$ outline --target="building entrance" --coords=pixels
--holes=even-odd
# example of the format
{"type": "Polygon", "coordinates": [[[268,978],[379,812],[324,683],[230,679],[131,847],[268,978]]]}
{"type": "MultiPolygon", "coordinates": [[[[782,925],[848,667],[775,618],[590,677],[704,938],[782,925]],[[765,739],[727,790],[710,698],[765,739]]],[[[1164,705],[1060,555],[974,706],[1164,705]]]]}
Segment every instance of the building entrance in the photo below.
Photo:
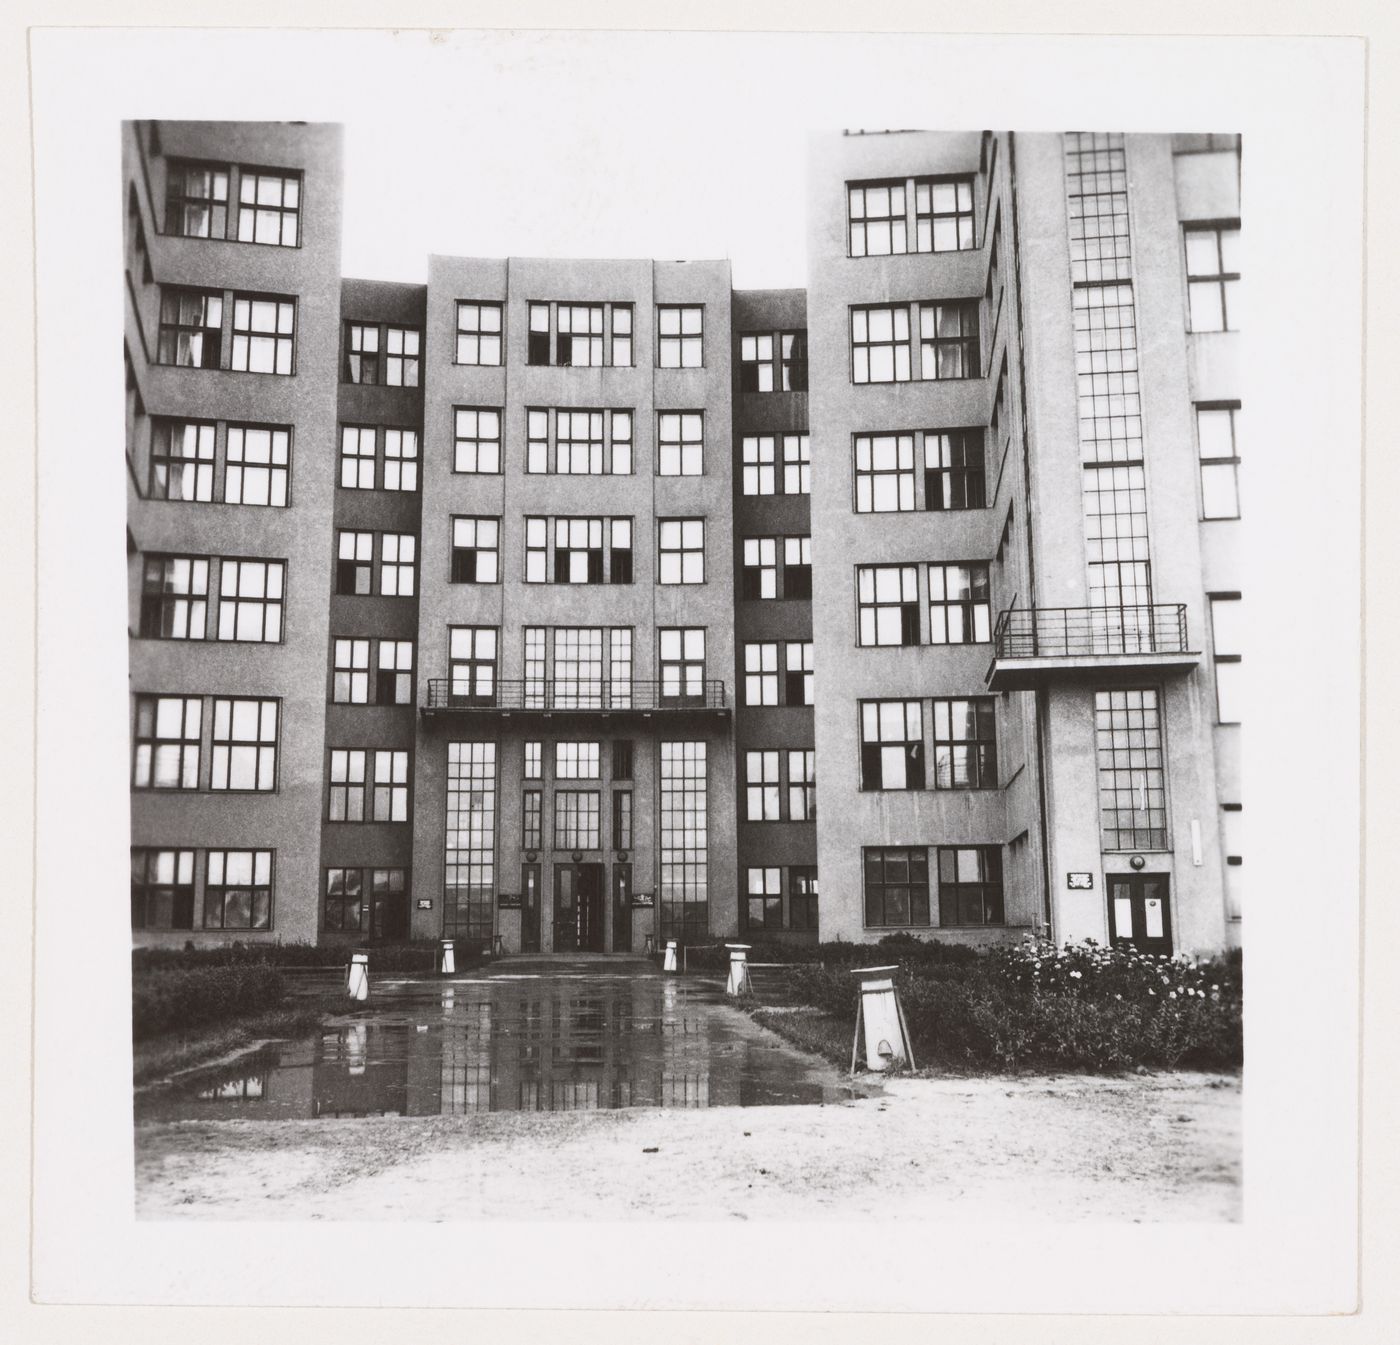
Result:
{"type": "Polygon", "coordinates": [[[1144,953],[1153,955],[1173,953],[1168,874],[1135,874],[1130,875],[1109,875],[1107,882],[1110,943],[1127,943],[1144,953]]]}
{"type": "Polygon", "coordinates": [[[604,866],[600,863],[555,864],[554,952],[585,951],[604,951],[604,866]]]}

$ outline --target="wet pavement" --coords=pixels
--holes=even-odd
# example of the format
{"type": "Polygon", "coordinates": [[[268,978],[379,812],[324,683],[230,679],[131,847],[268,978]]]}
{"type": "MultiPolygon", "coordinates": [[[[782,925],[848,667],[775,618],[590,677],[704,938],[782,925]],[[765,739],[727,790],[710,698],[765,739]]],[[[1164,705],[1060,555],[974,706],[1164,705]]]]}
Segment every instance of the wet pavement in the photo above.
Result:
{"type": "Polygon", "coordinates": [[[275,1120],[360,1117],[418,1117],[495,1112],[581,1111],[635,1108],[711,1108],[834,1103],[879,1091],[870,1085],[853,1085],[830,1066],[789,1046],[727,1003],[721,985],[657,974],[651,963],[591,961],[549,963],[522,959],[495,964],[488,971],[432,980],[385,979],[374,983],[371,999],[308,1037],[269,1044],[221,1068],[202,1070],[136,1095],[136,1121],[275,1120]]]}

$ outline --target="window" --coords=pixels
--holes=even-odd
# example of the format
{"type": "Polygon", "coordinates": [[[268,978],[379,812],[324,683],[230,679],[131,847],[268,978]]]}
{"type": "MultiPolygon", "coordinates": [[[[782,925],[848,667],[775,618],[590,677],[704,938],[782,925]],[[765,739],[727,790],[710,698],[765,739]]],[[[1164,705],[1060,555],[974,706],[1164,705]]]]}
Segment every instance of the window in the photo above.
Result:
{"type": "Polygon", "coordinates": [[[372,490],[375,484],[375,463],[376,449],[374,428],[370,426],[348,426],[342,426],[340,486],[345,489],[357,489],[372,490]]]}
{"type": "Polygon", "coordinates": [[[1207,520],[1240,518],[1238,477],[1239,457],[1237,434],[1238,404],[1206,405],[1197,404],[1196,409],[1197,432],[1201,482],[1202,517],[1207,520]]]}
{"type": "Polygon", "coordinates": [[[814,821],[816,814],[816,790],[815,751],[811,749],[787,751],[788,793],[788,816],[790,821],[814,821]]]}
{"type": "Polygon", "coordinates": [[[389,386],[418,387],[419,383],[419,367],[421,335],[418,329],[388,326],[385,332],[385,383],[389,386]]]}
{"type": "Polygon", "coordinates": [[[411,534],[384,533],[381,540],[382,550],[380,573],[380,595],[408,597],[413,595],[415,588],[415,571],[416,537],[411,534]]]}
{"type": "Polygon", "coordinates": [[[269,296],[256,297],[234,294],[231,359],[230,368],[236,371],[291,375],[293,371],[296,301],[291,297],[269,296]]]}
{"type": "Polygon", "coordinates": [[[779,751],[748,751],[745,755],[746,807],[745,819],[750,822],[777,821],[781,819],[781,799],[779,769],[779,751]]]}
{"type": "Polygon", "coordinates": [[[131,851],[131,925],[133,929],[172,930],[190,930],[194,928],[194,851],[134,847],[131,851]]]}
{"type": "Polygon", "coordinates": [[[582,304],[531,302],[528,306],[527,362],[532,365],[553,365],[569,367],[631,366],[632,305],[582,304]],[[609,311],[611,318],[611,342],[604,341],[609,311]],[[551,319],[553,315],[554,340],[551,344],[551,319]],[[605,361],[605,351],[611,358],[605,361]]]}
{"type": "Polygon", "coordinates": [[[557,790],[555,794],[554,807],[554,847],[559,850],[600,850],[600,792],[593,791],[557,790]]]}
{"type": "Polygon", "coordinates": [[[658,368],[697,368],[703,366],[703,308],[696,306],[658,306],[658,331],[659,335],[658,368]]]}
{"type": "Polygon", "coordinates": [[[290,427],[279,427],[248,425],[229,425],[227,433],[224,503],[285,508],[289,502],[290,427]]]}
{"type": "Polygon", "coordinates": [[[215,426],[213,422],[184,421],[155,417],[151,424],[150,498],[160,500],[210,502],[213,498],[215,443],[215,426]]]}
{"type": "MultiPolygon", "coordinates": [[[[912,305],[918,319],[920,354],[917,377],[924,380],[976,378],[980,371],[980,346],[977,301],[924,302],[912,305]]],[[[903,304],[851,308],[853,381],[858,384],[910,381],[915,376],[911,364],[910,317],[911,305],[903,304]]]]}
{"type": "Polygon", "coordinates": [[[631,790],[614,790],[613,795],[612,828],[612,847],[619,851],[626,851],[633,848],[633,795],[631,790]]]}
{"type": "Polygon", "coordinates": [[[543,848],[543,795],[540,789],[530,789],[523,792],[522,825],[522,848],[529,850],[538,850],[543,848]]]}
{"type": "Polygon", "coordinates": [[[354,384],[374,385],[380,382],[379,326],[347,323],[345,340],[346,358],[344,381],[354,384]]]}
{"type": "Polygon", "coordinates": [[[210,788],[214,790],[269,792],[276,789],[279,702],[275,699],[215,698],[213,706],[212,766],[210,788]]]}
{"type": "Polygon", "coordinates": [[[603,409],[527,408],[526,472],[532,474],[551,472],[567,475],[630,475],[633,467],[633,416],[629,409],[603,409]],[[551,419],[554,433],[554,452],[552,460],[549,452],[551,419]]]}
{"type": "Polygon", "coordinates": [[[208,929],[236,929],[267,930],[272,928],[273,858],[271,850],[212,850],[208,852],[204,908],[204,927],[208,929]]]}
{"type": "Polygon", "coordinates": [[[603,631],[598,628],[560,628],[555,631],[554,706],[560,709],[603,709],[603,631]]]}
{"type": "Polygon", "coordinates": [[[380,639],[378,653],[378,674],[376,688],[376,703],[382,705],[407,705],[413,702],[413,687],[412,678],[414,654],[414,641],[380,639]]]}
{"type": "Polygon", "coordinates": [[[804,392],[808,391],[808,370],[807,333],[803,331],[781,333],[780,338],[781,360],[781,391],[804,392]]]}
{"type": "Polygon", "coordinates": [[[956,510],[986,508],[985,456],[983,431],[978,428],[949,431],[927,431],[924,435],[924,453],[925,507],[929,510],[956,510]]]}
{"type": "Polygon", "coordinates": [[[331,749],[327,817],[331,821],[362,822],[366,820],[365,793],[367,752],[363,750],[331,749]]]}
{"type": "Polygon", "coordinates": [[[939,922],[942,927],[997,925],[1004,924],[1001,854],[998,846],[977,846],[973,847],[938,847],[939,882],[939,922]]]}
{"type": "Polygon", "coordinates": [[[542,779],[542,743],[538,741],[525,741],[524,746],[524,762],[523,771],[525,779],[542,779]]]}
{"type": "Polygon", "coordinates": [[[743,567],[741,577],[741,597],[746,600],[773,599],[777,597],[777,538],[746,538],[743,542],[743,567]]]}
{"type": "Polygon", "coordinates": [[[975,301],[919,305],[921,369],[921,376],[924,380],[977,378],[980,370],[980,351],[978,327],[978,308],[975,301]]]}
{"type": "Polygon", "coordinates": [[[780,929],[782,924],[781,871],[779,867],[748,867],[747,872],[746,899],[746,927],[750,930],[771,930],[780,929]]]}
{"type": "Polygon", "coordinates": [[[463,365],[498,366],[502,364],[502,307],[500,303],[458,301],[457,309],[456,364],[463,365]]]}
{"type": "Polygon", "coordinates": [[[238,241],[289,247],[298,247],[300,192],[300,174],[244,168],[240,169],[238,241]]]}
{"type": "Polygon", "coordinates": [[[612,323],[612,339],[611,362],[614,367],[630,367],[633,363],[633,347],[632,343],[633,323],[633,309],[631,304],[614,304],[611,309],[612,323]]]}
{"type": "Polygon", "coordinates": [[[970,177],[949,181],[920,180],[915,183],[916,250],[920,252],[941,252],[974,249],[973,182],[970,177]]]}
{"type": "Polygon", "coordinates": [[[659,658],[661,678],[661,697],[668,701],[703,701],[705,690],[705,628],[672,628],[659,631],[659,658]]]}
{"type": "Polygon", "coordinates": [[[573,411],[561,410],[556,412],[555,471],[560,474],[589,475],[603,475],[604,443],[602,411],[573,411]]]}
{"type": "Polygon", "coordinates": [[[349,639],[337,638],[333,642],[332,702],[339,704],[367,704],[369,699],[369,685],[370,641],[366,639],[349,639]]]}
{"type": "Polygon", "coordinates": [[[926,926],[930,925],[930,907],[927,850],[921,847],[867,847],[864,851],[865,927],[895,927],[926,926]]]}
{"type": "MultiPolygon", "coordinates": [[[[1086,461],[1119,462],[1138,460],[1142,455],[1141,395],[1138,362],[1134,291],[1131,284],[1080,284],[1074,286],[1072,301],[1076,358],[1080,440],[1086,461]]],[[[1095,264],[1129,271],[1127,235],[1115,243],[1108,239],[1100,240],[1104,246],[1116,246],[1123,255],[1116,261],[1095,264]]],[[[1123,199],[1123,226],[1126,230],[1126,197],[1123,199]]]]}
{"type": "Polygon", "coordinates": [[[904,181],[894,182],[877,182],[848,185],[848,210],[850,253],[852,257],[880,256],[907,253],[906,187],[904,181]]]}
{"type": "Polygon", "coordinates": [[[1167,848],[1164,753],[1156,689],[1096,691],[1095,704],[1100,806],[1104,850],[1108,851],[1163,850],[1167,848]]]}
{"type": "Polygon", "coordinates": [[[385,430],[384,490],[409,492],[416,491],[418,482],[418,436],[416,430],[390,428],[385,430]]]}
{"type": "Polygon", "coordinates": [[[610,547],[608,574],[609,582],[615,584],[628,584],[633,583],[632,520],[625,518],[614,518],[609,521],[610,547]]]}
{"type": "Polygon", "coordinates": [[[133,788],[148,788],[193,790],[198,788],[202,710],[202,698],[140,695],[136,697],[135,716],[133,788]]]}
{"type": "Polygon", "coordinates": [[[818,879],[816,866],[792,866],[789,870],[789,929],[816,932],[818,928],[818,879]]]}
{"type": "Polygon", "coordinates": [[[705,582],[704,555],[704,519],[659,519],[659,561],[658,582],[662,584],[699,584],[705,582]]]}
{"type": "Polygon", "coordinates": [[[810,706],[814,704],[814,646],[812,642],[788,642],[785,646],[785,674],[784,703],[790,706],[810,706]]]}
{"type": "Polygon", "coordinates": [[[1124,465],[1089,466],[1084,469],[1084,503],[1090,604],[1095,607],[1132,607],[1151,604],[1151,576],[1148,549],[1148,526],[1144,472],[1141,463],[1124,465]]]}
{"type": "Polygon", "coordinates": [[[784,541],[784,599],[810,600],[812,596],[812,558],[810,537],[786,537],[784,541]]]}
{"type": "Polygon", "coordinates": [[[754,642],[744,644],[745,706],[770,706],[778,704],[778,644],[774,642],[754,642]]]}
{"type": "Polygon", "coordinates": [[[610,473],[616,475],[630,475],[632,471],[632,432],[633,420],[631,411],[613,410],[608,414],[610,433],[610,448],[609,463],[610,473]]]}
{"type": "Polygon", "coordinates": [[[775,384],[774,340],[772,334],[745,334],[740,337],[740,391],[744,393],[773,392],[775,384]]]}
{"type": "Polygon", "coordinates": [[[491,742],[448,742],[447,747],[447,790],[444,881],[444,935],[464,937],[478,943],[488,943],[493,932],[496,882],[494,842],[496,802],[496,744],[491,742]]]}
{"type": "Polygon", "coordinates": [[[1209,594],[1213,659],[1217,702],[1217,723],[1239,723],[1242,718],[1242,661],[1241,598],[1239,593],[1209,594]]]}
{"type": "Polygon", "coordinates": [[[373,819],[378,822],[405,822],[409,819],[408,752],[404,750],[376,750],[374,756],[373,819]]]}
{"type": "Polygon", "coordinates": [[[166,286],[162,286],[156,362],[163,365],[211,369],[218,369],[221,363],[223,292],[166,286]]]}
{"type": "Polygon", "coordinates": [[[370,532],[339,531],[338,536],[338,554],[336,577],[336,593],[343,595],[366,595],[371,594],[373,570],[372,559],[374,534],[370,532]]]}
{"type": "Polygon", "coordinates": [[[450,694],[454,704],[494,704],[498,642],[498,632],[496,627],[449,627],[449,660],[450,694]]]}
{"type": "Polygon", "coordinates": [[[1240,228],[1237,223],[1218,225],[1186,225],[1184,235],[1191,332],[1239,330],[1242,324],[1242,311],[1239,248],[1240,228]]]}
{"type": "Polygon", "coordinates": [[[363,870],[356,868],[329,868],[326,879],[325,929],[337,931],[352,931],[361,929],[366,910],[363,887],[363,870]]]}
{"type": "Polygon", "coordinates": [[[555,746],[555,779],[599,779],[601,744],[597,742],[557,742],[555,746]]]}
{"type": "Polygon", "coordinates": [[[909,311],[908,306],[856,308],[851,309],[853,370],[854,382],[858,384],[903,381],[911,379],[909,311]]]}
{"type": "Polygon", "coordinates": [[[973,789],[994,788],[997,784],[997,762],[995,724],[995,699],[988,697],[933,701],[935,765],[934,776],[935,787],[939,789],[973,789]]]}
{"type": "Polygon", "coordinates": [[[549,459],[549,412],[544,409],[527,409],[527,445],[526,468],[527,473],[538,474],[547,472],[549,459]]]}
{"type": "Polygon", "coordinates": [[[617,780],[633,780],[634,744],[632,740],[619,739],[612,742],[612,779],[617,780]]]}
{"type": "Polygon", "coordinates": [[[662,476],[697,476],[703,473],[703,412],[662,412],[658,419],[658,474],[662,476]]]}
{"type": "Polygon", "coordinates": [[[856,435],[855,440],[855,467],[856,509],[857,513],[911,511],[915,508],[914,491],[914,436],[910,434],[883,434],[879,435],[856,435]]]}
{"type": "Polygon", "coordinates": [[[848,209],[850,256],[858,257],[968,250],[975,248],[973,179],[969,176],[950,179],[916,178],[848,184],[848,209]],[[908,208],[912,196],[915,246],[909,248],[908,208]]]}
{"type": "Polygon", "coordinates": [[[930,615],[929,641],[934,644],[983,643],[991,639],[990,598],[988,567],[983,564],[931,564],[928,568],[930,615]]]}
{"type": "Polygon", "coordinates": [[[703,741],[665,741],[661,742],[660,831],[659,938],[702,941],[708,933],[707,744],[703,741]]]}
{"type": "Polygon", "coordinates": [[[808,434],[789,434],[783,436],[784,492],[789,495],[809,495],[811,488],[810,439],[808,434]]]}
{"type": "Polygon", "coordinates": [[[742,493],[747,496],[774,495],[776,488],[775,469],[775,437],[771,435],[744,436],[742,440],[742,493]]]}
{"type": "Polygon", "coordinates": [[[863,646],[908,646],[919,644],[919,622],[916,567],[911,566],[862,566],[857,568],[858,624],[858,645],[863,646]]]}
{"type": "Polygon", "coordinates": [[[501,412],[494,409],[458,407],[454,413],[454,471],[460,473],[497,474],[501,473],[501,412]]]}
{"type": "Polygon", "coordinates": [[[220,566],[220,600],[218,618],[218,640],[225,641],[280,643],[282,638],[283,592],[285,565],[282,561],[238,560],[223,559],[220,566]]]}
{"type": "Polygon", "coordinates": [[[147,555],[143,567],[143,586],[140,617],[141,638],[191,640],[202,640],[206,636],[209,559],[196,557],[160,555],[147,555]]]}
{"type": "Polygon", "coordinates": [[[861,701],[861,788],[865,790],[920,790],[926,788],[921,701],[861,701]]]}
{"type": "Polygon", "coordinates": [[[476,517],[453,517],[452,525],[451,583],[499,583],[499,548],[500,522],[498,518],[476,517]]]}
{"type": "Polygon", "coordinates": [[[604,582],[603,518],[555,518],[554,523],[554,554],[553,581],[557,583],[580,584],[598,584],[604,582]]]}
{"type": "Polygon", "coordinates": [[[603,366],[603,321],[604,311],[602,305],[560,305],[557,310],[558,337],[556,343],[556,363],[562,366],[599,367],[603,366]]]}
{"type": "Polygon", "coordinates": [[[632,703],[632,676],[633,672],[632,633],[631,628],[614,628],[609,633],[610,651],[610,706],[615,709],[631,708],[632,703]]]}
{"type": "Polygon", "coordinates": [[[222,240],[227,237],[227,220],[229,175],[226,167],[173,160],[168,163],[165,222],[165,232],[176,236],[222,240]]]}

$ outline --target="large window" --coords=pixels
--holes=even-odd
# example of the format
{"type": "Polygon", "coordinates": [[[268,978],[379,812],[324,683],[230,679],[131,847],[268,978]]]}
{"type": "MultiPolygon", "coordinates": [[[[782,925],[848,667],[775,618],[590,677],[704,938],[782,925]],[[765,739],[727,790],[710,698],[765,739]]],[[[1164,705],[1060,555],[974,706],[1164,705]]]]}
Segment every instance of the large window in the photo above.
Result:
{"type": "Polygon", "coordinates": [[[778,642],[752,642],[744,644],[744,705],[753,707],[778,705],[778,642]]]}
{"type": "Polygon", "coordinates": [[[708,935],[708,877],[707,746],[704,741],[661,742],[659,938],[686,942],[703,940],[708,935]]]}
{"type": "Polygon", "coordinates": [[[969,177],[947,178],[914,178],[848,183],[849,252],[852,258],[975,249],[973,178],[969,177]],[[912,205],[912,233],[909,225],[912,205]]]}
{"type": "Polygon", "coordinates": [[[980,372],[980,352],[977,303],[973,301],[928,302],[851,308],[852,376],[856,384],[932,380],[977,378],[980,372]],[[911,312],[916,315],[920,349],[917,376],[911,360],[911,312]]]}
{"type": "Polygon", "coordinates": [[[861,513],[912,511],[915,507],[914,437],[912,433],[899,434],[859,435],[855,436],[855,469],[856,511],[861,513]]]}
{"type": "Polygon", "coordinates": [[[226,559],[220,562],[220,600],[218,618],[218,638],[222,641],[280,643],[282,638],[283,595],[285,564],[280,561],[226,559]]]}
{"type": "Polygon", "coordinates": [[[776,930],[782,927],[781,870],[777,867],[749,867],[747,871],[746,894],[746,927],[750,930],[776,930]]]}
{"type": "Polygon", "coordinates": [[[223,292],[162,285],[158,333],[157,362],[164,365],[212,369],[221,368],[223,292]]]}
{"type": "Polygon", "coordinates": [[[451,582],[493,584],[500,580],[499,557],[500,519],[485,517],[453,517],[452,523],[451,582]]]}
{"type": "Polygon", "coordinates": [[[502,305],[497,302],[477,302],[459,301],[457,305],[457,326],[455,362],[460,365],[499,366],[502,362],[502,305]]]}
{"type": "Polygon", "coordinates": [[[777,750],[747,751],[745,757],[746,805],[745,820],[752,822],[781,821],[781,787],[779,766],[780,754],[777,750]]]}
{"type": "Polygon", "coordinates": [[[929,641],[934,644],[981,643],[991,641],[990,594],[988,568],[985,564],[931,564],[928,568],[930,619],[929,641]]]}
{"type": "Polygon", "coordinates": [[[559,850],[597,850],[601,848],[600,835],[601,796],[599,791],[557,790],[554,797],[554,847],[559,850]]]}
{"type": "Polygon", "coordinates": [[[208,852],[204,906],[204,927],[210,929],[234,929],[267,930],[272,929],[273,891],[273,853],[269,850],[212,850],[208,852]]]}
{"type": "Polygon", "coordinates": [[[1217,702],[1217,723],[1239,723],[1242,718],[1242,662],[1241,595],[1237,593],[1219,593],[1209,595],[1213,660],[1217,702]]]}
{"type": "Polygon", "coordinates": [[[140,930],[190,930],[194,928],[194,882],[195,852],[191,849],[162,849],[135,847],[131,851],[131,927],[140,930]]]}
{"type": "Polygon", "coordinates": [[[333,641],[332,703],[341,704],[371,704],[370,672],[372,666],[377,671],[372,703],[380,705],[411,704],[413,697],[412,677],[415,643],[411,640],[338,638],[333,641]],[[377,656],[371,659],[371,644],[377,644],[377,656]]]}
{"type": "Polygon", "coordinates": [[[199,785],[202,699],[198,697],[142,696],[136,697],[134,747],[133,788],[195,790],[199,785]]]}
{"type": "Polygon", "coordinates": [[[922,707],[919,700],[904,701],[865,701],[860,704],[861,728],[861,788],[867,790],[922,790],[926,784],[922,707]]]}
{"type": "Polygon", "coordinates": [[[1001,853],[998,846],[974,846],[970,847],[938,847],[939,888],[939,922],[942,927],[997,925],[1004,923],[1001,853]]]}
{"type": "Polygon", "coordinates": [[[867,847],[864,851],[864,923],[867,928],[930,926],[930,899],[927,849],[921,847],[867,847]]]}
{"type": "Polygon", "coordinates": [[[854,381],[858,384],[903,381],[909,381],[911,377],[909,309],[906,305],[851,309],[851,332],[854,381]]]}
{"type": "Polygon", "coordinates": [[[1105,851],[1166,850],[1167,844],[1166,786],[1164,748],[1156,688],[1098,691],[1095,700],[1100,807],[1103,844],[1105,851]]]}
{"type": "Polygon", "coordinates": [[[224,240],[227,236],[229,172],[227,166],[175,160],[167,164],[165,231],[175,236],[224,240]]]}
{"type": "Polygon", "coordinates": [[[1130,607],[1151,604],[1152,596],[1144,467],[1138,463],[1125,465],[1088,466],[1084,470],[1084,504],[1090,604],[1095,607],[1130,607]]]}
{"type": "Polygon", "coordinates": [[[603,518],[555,518],[554,523],[554,555],[553,578],[554,583],[579,584],[601,584],[604,580],[603,518]]]}
{"type": "Polygon", "coordinates": [[[747,496],[757,496],[772,495],[776,493],[776,438],[772,435],[743,436],[742,443],[742,493],[747,496]]]}
{"type": "Polygon", "coordinates": [[[668,701],[686,700],[690,701],[703,700],[705,689],[705,628],[671,628],[661,630],[658,635],[661,682],[661,696],[668,701]]]}
{"type": "Polygon", "coordinates": [[[1196,413],[1203,519],[1211,520],[1240,518],[1238,474],[1239,470],[1238,421],[1240,409],[1237,403],[1197,404],[1196,413]]]}
{"type": "Polygon", "coordinates": [[[563,475],[630,475],[633,468],[633,413],[625,409],[552,409],[527,407],[526,424],[527,433],[525,469],[530,474],[556,473],[563,475]],[[554,451],[550,453],[551,431],[554,451]]]}
{"type": "Polygon", "coordinates": [[[926,431],[924,435],[925,508],[937,511],[980,509],[987,506],[984,435],[982,429],[961,429],[948,431],[926,431]]]}
{"type": "Polygon", "coordinates": [[[906,186],[903,180],[896,182],[876,182],[848,185],[848,209],[850,252],[851,257],[876,256],[907,253],[908,249],[906,186]]]}
{"type": "Polygon", "coordinates": [[[594,304],[531,302],[528,306],[527,360],[529,364],[574,367],[630,366],[632,362],[633,309],[630,304],[594,304]]]}
{"type": "Polygon", "coordinates": [[[921,377],[925,380],[962,379],[978,377],[980,370],[980,353],[978,325],[978,308],[975,302],[962,301],[919,305],[921,377]]]}
{"type": "Polygon", "coordinates": [[[326,890],[324,921],[326,930],[345,931],[369,930],[376,937],[380,936],[386,909],[402,908],[403,897],[408,887],[406,870],[399,868],[331,868],[326,870],[326,890]]]}
{"type": "Polygon", "coordinates": [[[333,640],[332,702],[340,704],[368,704],[369,698],[370,639],[338,639],[333,640]]]}
{"type": "Polygon", "coordinates": [[[447,747],[447,779],[444,890],[444,934],[450,937],[460,936],[480,944],[488,943],[493,932],[496,879],[494,842],[497,786],[496,777],[497,745],[493,742],[448,742],[447,747]]]}
{"type": "Polygon", "coordinates": [[[185,556],[149,555],[144,558],[142,595],[139,630],[142,638],[189,640],[202,640],[206,637],[209,565],[208,558],[185,556]]]}
{"type": "Polygon", "coordinates": [[[213,703],[212,764],[210,786],[213,790],[270,792],[277,788],[277,751],[279,727],[279,702],[274,699],[216,698],[213,703]]]}
{"type": "Polygon", "coordinates": [[[663,519],[658,521],[658,582],[665,585],[700,584],[705,582],[704,547],[704,520],[695,518],[681,519],[663,519]]]}
{"type": "Polygon", "coordinates": [[[816,866],[792,866],[789,870],[789,929],[815,933],[818,929],[818,874],[816,866]]]}
{"type": "Polygon", "coordinates": [[[603,645],[604,633],[601,628],[557,628],[554,635],[554,706],[560,709],[600,709],[603,704],[604,670],[603,645]]]}
{"type": "Polygon", "coordinates": [[[173,420],[159,417],[152,419],[152,427],[149,493],[151,498],[161,500],[209,502],[213,499],[216,428],[214,422],[173,420]]]}
{"type": "Polygon", "coordinates": [[[460,473],[499,474],[502,470],[501,447],[501,411],[496,409],[459,407],[454,410],[454,471],[460,473]]]}
{"type": "Polygon", "coordinates": [[[703,472],[703,411],[687,412],[661,412],[658,417],[658,474],[662,476],[700,476],[703,472]]]}
{"type": "Polygon", "coordinates": [[[286,507],[289,502],[290,427],[247,425],[229,425],[227,432],[226,466],[223,498],[225,503],[256,506],[286,507]]]}
{"type": "Polygon", "coordinates": [[[230,369],[237,371],[289,375],[293,373],[296,303],[295,298],[280,296],[249,296],[234,294],[230,369]]]}
{"type": "Polygon", "coordinates": [[[862,566],[857,568],[858,644],[862,646],[906,646],[919,644],[918,584],[916,566],[862,566]]]}
{"type": "Polygon", "coordinates": [[[449,671],[451,700],[457,704],[494,704],[498,653],[498,629],[494,627],[461,627],[449,627],[449,671]]]}
{"type": "Polygon", "coordinates": [[[1240,231],[1238,223],[1201,225],[1187,224],[1184,233],[1187,281],[1191,331],[1196,332],[1239,330],[1242,324],[1242,311],[1239,248],[1240,231]]]}
{"type": "Polygon", "coordinates": [[[703,366],[703,308],[698,306],[658,305],[658,368],[697,368],[703,366]]]}
{"type": "Polygon", "coordinates": [[[555,747],[555,778],[561,780],[598,779],[600,774],[600,762],[601,744],[596,741],[586,742],[556,742],[555,747]]]}
{"type": "Polygon", "coordinates": [[[301,175],[280,170],[270,170],[242,167],[240,173],[238,228],[238,241],[289,247],[298,246],[301,175]]]}
{"type": "Polygon", "coordinates": [[[995,700],[989,696],[969,699],[934,699],[933,704],[935,769],[934,774],[935,787],[941,789],[972,789],[993,788],[998,784],[995,724],[995,700]]]}
{"type": "Polygon", "coordinates": [[[529,850],[538,850],[543,848],[543,795],[540,789],[528,789],[523,792],[522,803],[522,848],[529,850]]]}
{"type": "Polygon", "coordinates": [[[421,335],[419,329],[390,325],[382,327],[378,324],[347,323],[345,329],[345,358],[343,381],[356,384],[413,387],[419,386],[421,335]]]}

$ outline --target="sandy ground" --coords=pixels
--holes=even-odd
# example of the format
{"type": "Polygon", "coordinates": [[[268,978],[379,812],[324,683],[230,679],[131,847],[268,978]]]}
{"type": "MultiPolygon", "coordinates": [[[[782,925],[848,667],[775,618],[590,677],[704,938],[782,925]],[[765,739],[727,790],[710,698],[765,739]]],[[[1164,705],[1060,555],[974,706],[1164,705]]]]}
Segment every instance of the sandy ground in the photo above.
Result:
{"type": "Polygon", "coordinates": [[[187,1122],[145,1124],[136,1130],[136,1196],[138,1217],[242,1219],[779,1219],[839,1217],[1144,1221],[1238,1220],[1240,1216],[1241,1091],[1238,1077],[1184,1073],[1108,1078],[893,1079],[882,1096],[823,1106],[489,1114],[425,1119],[187,1122]]]}

